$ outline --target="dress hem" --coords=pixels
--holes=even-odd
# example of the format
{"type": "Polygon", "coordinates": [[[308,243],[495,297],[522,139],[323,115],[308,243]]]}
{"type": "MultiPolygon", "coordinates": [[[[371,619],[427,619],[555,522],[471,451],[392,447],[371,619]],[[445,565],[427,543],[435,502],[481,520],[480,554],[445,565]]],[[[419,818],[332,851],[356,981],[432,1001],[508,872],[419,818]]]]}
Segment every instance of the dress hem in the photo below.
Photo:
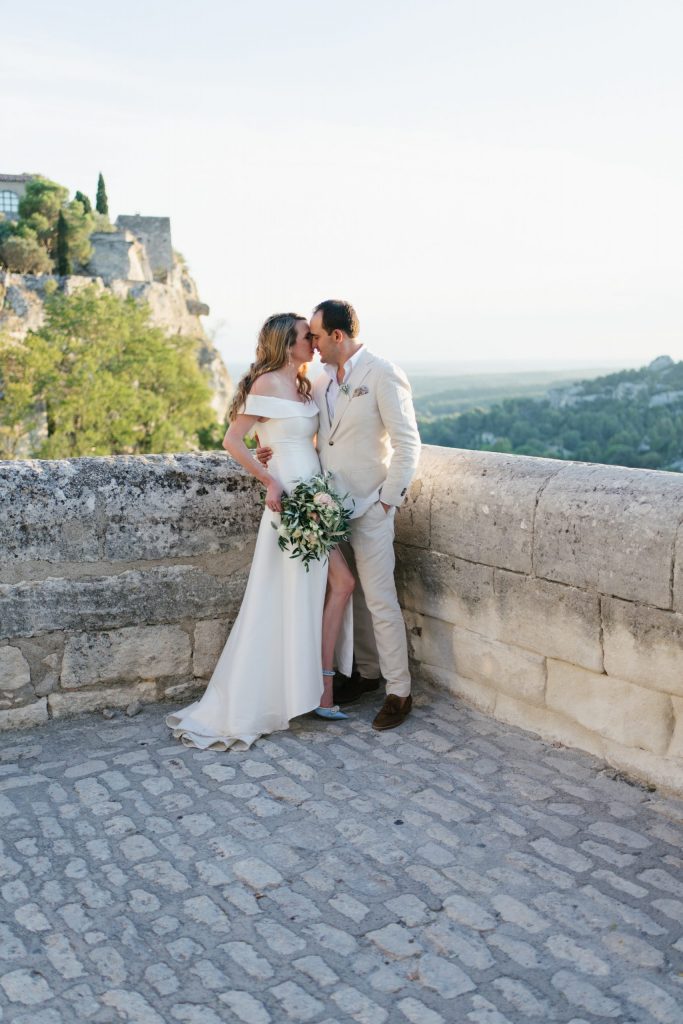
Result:
{"type": "Polygon", "coordinates": [[[262,736],[266,736],[276,732],[288,730],[290,723],[293,719],[313,711],[318,705],[316,704],[298,711],[282,723],[266,731],[254,734],[228,736],[218,733],[201,733],[193,729],[183,727],[181,718],[178,713],[173,713],[165,717],[165,725],[172,730],[173,737],[180,740],[186,746],[201,750],[206,750],[210,749],[221,752],[225,752],[231,749],[243,751],[250,749],[253,743],[262,736]]]}

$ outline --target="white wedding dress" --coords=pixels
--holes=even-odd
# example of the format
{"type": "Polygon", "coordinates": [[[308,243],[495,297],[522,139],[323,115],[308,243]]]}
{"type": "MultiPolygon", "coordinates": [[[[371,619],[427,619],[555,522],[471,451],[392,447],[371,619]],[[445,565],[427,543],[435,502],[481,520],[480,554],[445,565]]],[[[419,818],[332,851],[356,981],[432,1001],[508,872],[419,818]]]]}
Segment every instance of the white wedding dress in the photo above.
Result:
{"type": "MultiPolygon", "coordinates": [[[[290,720],[319,706],[322,692],[322,618],[328,568],[327,562],[311,561],[308,573],[301,561],[280,550],[272,523],[279,524],[280,516],[266,507],[260,524],[251,569],[241,608],[203,697],[166,717],[166,723],[184,744],[202,749],[247,750],[259,736],[288,728],[290,720]]],[[[260,442],[274,451],[268,470],[289,493],[295,485],[321,472],[314,441],[318,426],[318,408],[313,400],[306,402],[261,396],[247,396],[245,413],[269,418],[257,426],[260,442]]],[[[338,670],[350,676],[352,659],[352,606],[349,600],[337,645],[336,658],[338,670]]]]}

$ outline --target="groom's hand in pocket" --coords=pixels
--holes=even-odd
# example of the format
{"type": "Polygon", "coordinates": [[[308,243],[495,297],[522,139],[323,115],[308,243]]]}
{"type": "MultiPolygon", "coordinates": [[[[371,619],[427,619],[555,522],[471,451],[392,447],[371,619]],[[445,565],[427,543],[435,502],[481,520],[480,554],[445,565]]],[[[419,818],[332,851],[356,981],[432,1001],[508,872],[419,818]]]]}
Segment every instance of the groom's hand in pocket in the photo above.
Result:
{"type": "Polygon", "coordinates": [[[272,449],[265,446],[261,446],[261,444],[257,434],[254,435],[257,443],[257,447],[255,453],[257,460],[266,468],[272,457],[273,453],[272,449]]]}

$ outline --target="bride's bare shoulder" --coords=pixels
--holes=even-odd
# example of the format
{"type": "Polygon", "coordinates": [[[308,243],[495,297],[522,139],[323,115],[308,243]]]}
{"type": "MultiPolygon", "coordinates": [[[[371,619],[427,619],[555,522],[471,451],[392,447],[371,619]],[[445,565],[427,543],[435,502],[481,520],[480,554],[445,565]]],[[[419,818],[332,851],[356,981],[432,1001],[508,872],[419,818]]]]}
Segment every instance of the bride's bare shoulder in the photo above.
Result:
{"type": "Polygon", "coordinates": [[[265,397],[283,397],[282,388],[282,383],[278,375],[274,371],[261,374],[252,384],[248,394],[265,397]]]}

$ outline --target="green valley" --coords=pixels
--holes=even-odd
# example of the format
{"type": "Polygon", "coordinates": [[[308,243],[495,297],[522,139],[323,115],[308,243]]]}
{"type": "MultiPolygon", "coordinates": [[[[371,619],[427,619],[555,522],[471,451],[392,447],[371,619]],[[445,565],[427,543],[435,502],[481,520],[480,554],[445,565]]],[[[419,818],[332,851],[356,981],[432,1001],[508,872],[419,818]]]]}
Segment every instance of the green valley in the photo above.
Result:
{"type": "MultiPolygon", "coordinates": [[[[502,400],[490,402],[480,386],[476,396],[466,394],[467,378],[462,378],[459,386],[424,394],[416,393],[416,405],[422,441],[429,444],[656,469],[683,471],[683,364],[663,355],[645,367],[625,370],[572,382],[555,380],[552,385],[525,380],[526,393],[513,395],[510,388],[502,400]],[[530,391],[535,385],[545,393],[538,395],[530,391]]],[[[491,381],[490,394],[494,394],[501,382],[491,381]]]]}

